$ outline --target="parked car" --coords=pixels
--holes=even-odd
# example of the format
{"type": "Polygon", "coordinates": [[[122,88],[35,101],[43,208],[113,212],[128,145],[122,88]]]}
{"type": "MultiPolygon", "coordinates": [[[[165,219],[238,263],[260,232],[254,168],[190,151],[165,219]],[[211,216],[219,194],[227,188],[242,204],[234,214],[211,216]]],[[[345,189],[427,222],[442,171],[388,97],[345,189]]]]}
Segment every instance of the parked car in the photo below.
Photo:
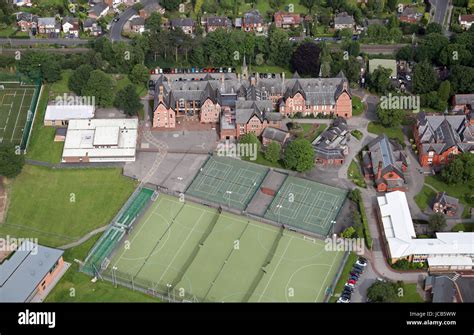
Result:
{"type": "Polygon", "coordinates": [[[357,282],[359,278],[356,276],[350,276],[350,278],[348,279],[356,281],[357,282]]]}
{"type": "Polygon", "coordinates": [[[337,303],[349,303],[350,301],[350,299],[345,299],[347,298],[340,297],[337,301],[337,303]]]}
{"type": "Polygon", "coordinates": [[[356,283],[356,281],[352,279],[349,279],[347,283],[350,284],[355,285],[356,283]]]}
{"type": "Polygon", "coordinates": [[[356,265],[360,265],[359,266],[363,267],[367,266],[367,261],[364,259],[359,258],[356,263],[356,265]]]}

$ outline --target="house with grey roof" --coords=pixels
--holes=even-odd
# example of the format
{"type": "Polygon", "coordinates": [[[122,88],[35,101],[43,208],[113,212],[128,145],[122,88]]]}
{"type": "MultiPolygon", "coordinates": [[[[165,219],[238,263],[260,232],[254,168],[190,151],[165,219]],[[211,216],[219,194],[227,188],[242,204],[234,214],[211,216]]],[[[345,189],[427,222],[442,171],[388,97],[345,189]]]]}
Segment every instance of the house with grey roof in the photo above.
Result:
{"type": "MultiPolygon", "coordinates": [[[[452,101],[453,108],[452,109],[453,112],[458,113],[469,115],[474,109],[474,93],[470,93],[472,94],[457,94],[453,96],[452,101]]],[[[474,122],[474,121],[471,117],[471,122],[474,122]]]]}
{"type": "Polygon", "coordinates": [[[0,302],[28,302],[32,300],[35,295],[43,293],[53,285],[63,271],[64,263],[62,256],[64,251],[39,245],[26,240],[18,248],[9,258],[0,264],[0,302]]]}
{"type": "Polygon", "coordinates": [[[445,191],[437,193],[437,194],[434,200],[433,205],[433,211],[436,213],[440,213],[444,214],[448,216],[452,216],[456,215],[456,213],[459,207],[459,200],[456,198],[449,196],[448,196],[445,191]]]}
{"type": "Polygon", "coordinates": [[[24,32],[29,31],[33,28],[35,28],[36,30],[38,18],[37,16],[27,12],[17,12],[19,13],[15,13],[17,24],[17,25],[20,29],[20,30],[24,32]]]}
{"type": "Polygon", "coordinates": [[[102,35],[103,32],[101,26],[98,24],[96,19],[94,18],[87,18],[83,23],[83,30],[91,36],[93,36],[97,37],[101,35],[102,35]]]}
{"type": "Polygon", "coordinates": [[[337,30],[345,29],[349,29],[353,30],[354,29],[355,23],[353,16],[348,14],[347,12],[342,12],[338,14],[337,14],[335,18],[334,19],[334,28],[337,30]]]}
{"type": "Polygon", "coordinates": [[[442,166],[453,160],[456,155],[461,153],[468,152],[474,153],[474,125],[472,125],[466,115],[429,115],[425,113],[419,113],[417,120],[414,126],[414,137],[417,148],[419,161],[423,167],[430,166],[437,169],[442,166]]]}
{"type": "Polygon", "coordinates": [[[192,35],[194,33],[196,24],[194,20],[190,18],[175,18],[177,19],[172,19],[170,22],[170,26],[173,30],[177,29],[181,29],[184,33],[188,35],[192,35]]]}
{"type": "Polygon", "coordinates": [[[368,150],[362,152],[363,166],[363,170],[365,178],[374,180],[378,192],[407,191],[406,184],[405,173],[408,167],[407,158],[400,144],[388,138],[384,133],[368,144],[368,150]]]}
{"type": "Polygon", "coordinates": [[[223,29],[228,31],[232,27],[232,23],[230,19],[226,17],[219,17],[211,16],[213,17],[208,17],[204,19],[203,20],[203,27],[204,25],[207,33],[212,32],[218,29],[223,29]]]}
{"type": "Polygon", "coordinates": [[[248,77],[246,71],[241,74],[228,73],[210,74],[186,74],[160,75],[154,84],[155,89],[154,104],[153,127],[175,128],[176,124],[175,119],[184,117],[188,118],[194,118],[202,123],[221,123],[221,129],[228,130],[220,135],[224,138],[237,137],[248,132],[254,132],[259,135],[267,125],[279,128],[281,120],[285,115],[289,117],[298,113],[305,115],[335,115],[347,118],[352,116],[351,94],[348,85],[348,81],[342,73],[334,78],[301,78],[296,74],[291,78],[287,79],[284,74],[272,76],[261,76],[257,73],[248,77]],[[226,112],[224,119],[220,118],[222,112],[226,112]]]}
{"type": "Polygon", "coordinates": [[[38,34],[42,34],[51,36],[52,37],[60,33],[61,27],[60,23],[55,21],[57,20],[53,17],[46,17],[42,18],[40,17],[37,24],[38,34]]]}
{"type": "Polygon", "coordinates": [[[315,163],[319,165],[328,166],[332,166],[343,165],[345,156],[349,153],[347,142],[350,140],[350,133],[348,129],[347,122],[344,118],[338,117],[329,128],[321,133],[312,143],[315,154],[315,163]]]}
{"type": "Polygon", "coordinates": [[[88,16],[91,18],[99,19],[107,14],[109,10],[109,6],[106,4],[102,2],[100,2],[91,7],[88,12],[88,16]]]}
{"type": "Polygon", "coordinates": [[[289,132],[285,131],[281,129],[270,127],[266,127],[263,131],[261,137],[262,135],[262,145],[265,147],[271,143],[272,142],[277,142],[282,147],[285,145],[290,136],[289,132]]]}
{"type": "Polygon", "coordinates": [[[267,25],[266,25],[263,17],[258,10],[254,9],[244,13],[241,23],[241,26],[244,31],[247,32],[264,33],[267,29],[267,25]]]}

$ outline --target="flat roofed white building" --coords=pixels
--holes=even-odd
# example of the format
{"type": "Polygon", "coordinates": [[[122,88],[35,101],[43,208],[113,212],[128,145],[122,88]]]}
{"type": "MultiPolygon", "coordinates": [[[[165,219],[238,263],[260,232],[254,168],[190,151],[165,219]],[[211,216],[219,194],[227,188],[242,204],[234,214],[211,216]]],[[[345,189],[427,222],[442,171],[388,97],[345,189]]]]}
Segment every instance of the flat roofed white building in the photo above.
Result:
{"type": "Polygon", "coordinates": [[[66,163],[95,162],[118,162],[135,161],[136,146],[138,131],[138,119],[94,119],[90,120],[70,120],[67,132],[63,153],[62,161],[66,163]]]}
{"type": "Polygon", "coordinates": [[[436,238],[416,238],[416,234],[414,228],[405,193],[400,191],[387,193],[377,198],[380,217],[382,224],[385,237],[392,262],[395,262],[400,259],[407,259],[411,261],[418,262],[427,261],[431,269],[448,270],[467,270],[472,269],[473,265],[474,251],[474,233],[458,232],[440,232],[436,233],[436,238]]]}
{"type": "Polygon", "coordinates": [[[95,107],[92,105],[48,105],[46,109],[44,120],[44,126],[67,126],[69,121],[73,119],[90,119],[94,118],[95,112],[95,107]]]}

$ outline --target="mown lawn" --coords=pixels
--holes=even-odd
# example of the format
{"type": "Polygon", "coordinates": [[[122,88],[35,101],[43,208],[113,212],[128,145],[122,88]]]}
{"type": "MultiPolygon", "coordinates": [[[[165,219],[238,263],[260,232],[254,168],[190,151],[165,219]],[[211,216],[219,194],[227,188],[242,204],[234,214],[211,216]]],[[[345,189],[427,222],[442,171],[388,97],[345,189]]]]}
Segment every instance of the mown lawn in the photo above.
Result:
{"type": "Polygon", "coordinates": [[[137,183],[121,175],[121,169],[55,169],[26,165],[21,173],[15,180],[12,187],[10,203],[5,223],[0,226],[0,236],[9,235],[17,237],[38,237],[39,243],[51,246],[58,246],[73,242],[94,229],[108,224],[134,190],[137,183]]]}
{"type": "Polygon", "coordinates": [[[54,142],[55,131],[55,127],[47,127],[43,126],[43,122],[48,101],[50,89],[50,85],[44,85],[42,93],[38,103],[35,119],[27,150],[26,158],[29,159],[52,163],[59,163],[61,160],[64,142],[54,142]]]}
{"type": "Polygon", "coordinates": [[[348,178],[356,185],[360,187],[366,188],[367,186],[364,178],[362,175],[359,165],[353,160],[350,164],[349,166],[348,173],[348,178]]]}
{"type": "Polygon", "coordinates": [[[303,137],[307,139],[309,142],[313,142],[327,127],[327,125],[325,124],[312,124],[302,123],[298,125],[303,129],[303,137]]]}
{"type": "Polygon", "coordinates": [[[333,295],[330,299],[329,302],[336,302],[340,294],[342,293],[344,286],[348,279],[350,273],[354,264],[357,260],[358,258],[357,254],[351,252],[344,267],[340,277],[334,289],[333,295]],[[337,297],[334,295],[338,295],[337,297]]]}
{"type": "Polygon", "coordinates": [[[474,188],[474,181],[467,183],[461,183],[454,185],[449,185],[443,182],[443,180],[438,176],[429,176],[425,178],[425,184],[429,184],[439,191],[445,191],[449,195],[453,197],[458,198],[461,203],[465,205],[464,214],[463,212],[463,217],[467,217],[473,204],[468,203],[467,200],[472,193],[474,188]]]}
{"type": "Polygon", "coordinates": [[[430,203],[436,195],[436,192],[435,192],[430,188],[425,185],[420,192],[416,195],[414,199],[419,208],[423,211],[428,208],[428,207],[430,203]]]}
{"type": "Polygon", "coordinates": [[[404,141],[404,137],[401,126],[397,127],[395,127],[387,128],[380,124],[376,122],[369,122],[368,127],[368,132],[378,135],[386,134],[390,139],[395,139],[399,141],[399,143],[403,143],[404,141]]]}
{"type": "Polygon", "coordinates": [[[51,85],[51,94],[53,99],[55,99],[55,96],[61,96],[65,93],[70,93],[70,90],[68,86],[68,82],[73,72],[73,70],[69,69],[67,70],[63,70],[61,73],[61,79],[51,85]]]}
{"type": "Polygon", "coordinates": [[[409,303],[424,302],[424,301],[418,292],[416,288],[418,286],[415,284],[408,284],[404,283],[402,288],[401,295],[399,295],[397,300],[396,301],[396,302],[405,303],[409,303]]]}
{"type": "Polygon", "coordinates": [[[361,115],[364,111],[364,106],[360,98],[356,96],[353,96],[352,99],[352,114],[353,116],[357,116],[361,115]]]}
{"type": "Polygon", "coordinates": [[[97,280],[96,284],[91,282],[91,277],[83,273],[79,273],[79,266],[73,261],[76,259],[83,261],[86,257],[89,251],[100,237],[102,234],[97,234],[86,242],[76,247],[66,250],[63,257],[68,262],[72,263],[72,265],[47,297],[46,302],[139,302],[158,302],[159,300],[142,293],[131,290],[125,287],[118,286],[116,289],[111,282],[97,280]],[[72,290],[75,294],[73,297],[71,294],[72,290]]]}

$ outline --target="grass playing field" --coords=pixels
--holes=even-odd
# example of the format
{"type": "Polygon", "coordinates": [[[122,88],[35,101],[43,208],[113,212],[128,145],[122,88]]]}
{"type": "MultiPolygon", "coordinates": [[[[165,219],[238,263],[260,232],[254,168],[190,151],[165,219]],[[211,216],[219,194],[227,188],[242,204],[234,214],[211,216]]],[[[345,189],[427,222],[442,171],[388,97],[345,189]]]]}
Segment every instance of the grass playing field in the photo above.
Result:
{"type": "Polygon", "coordinates": [[[40,245],[59,246],[75,241],[93,229],[107,225],[136,187],[136,182],[122,176],[120,169],[52,169],[26,165],[21,173],[15,180],[12,187],[10,203],[5,223],[0,225],[0,236],[10,235],[16,237],[38,237],[40,245]]]}
{"type": "Polygon", "coordinates": [[[289,176],[285,181],[265,213],[265,217],[275,221],[322,235],[327,235],[330,231],[339,212],[345,200],[347,192],[341,189],[311,181],[289,176]]]}
{"type": "Polygon", "coordinates": [[[122,284],[170,295],[178,300],[229,302],[254,301],[291,301],[323,301],[326,290],[330,285],[341,262],[343,253],[325,251],[323,241],[311,238],[224,212],[220,213],[216,209],[188,202],[184,203],[173,197],[161,194],[134,226],[130,234],[112,256],[110,264],[102,275],[110,279],[116,278],[122,284]]]}
{"type": "Polygon", "coordinates": [[[4,88],[0,90],[0,145],[20,145],[22,138],[25,125],[27,118],[31,118],[33,114],[30,110],[31,104],[35,90],[35,86],[23,86],[18,83],[0,83],[4,88]]]}

